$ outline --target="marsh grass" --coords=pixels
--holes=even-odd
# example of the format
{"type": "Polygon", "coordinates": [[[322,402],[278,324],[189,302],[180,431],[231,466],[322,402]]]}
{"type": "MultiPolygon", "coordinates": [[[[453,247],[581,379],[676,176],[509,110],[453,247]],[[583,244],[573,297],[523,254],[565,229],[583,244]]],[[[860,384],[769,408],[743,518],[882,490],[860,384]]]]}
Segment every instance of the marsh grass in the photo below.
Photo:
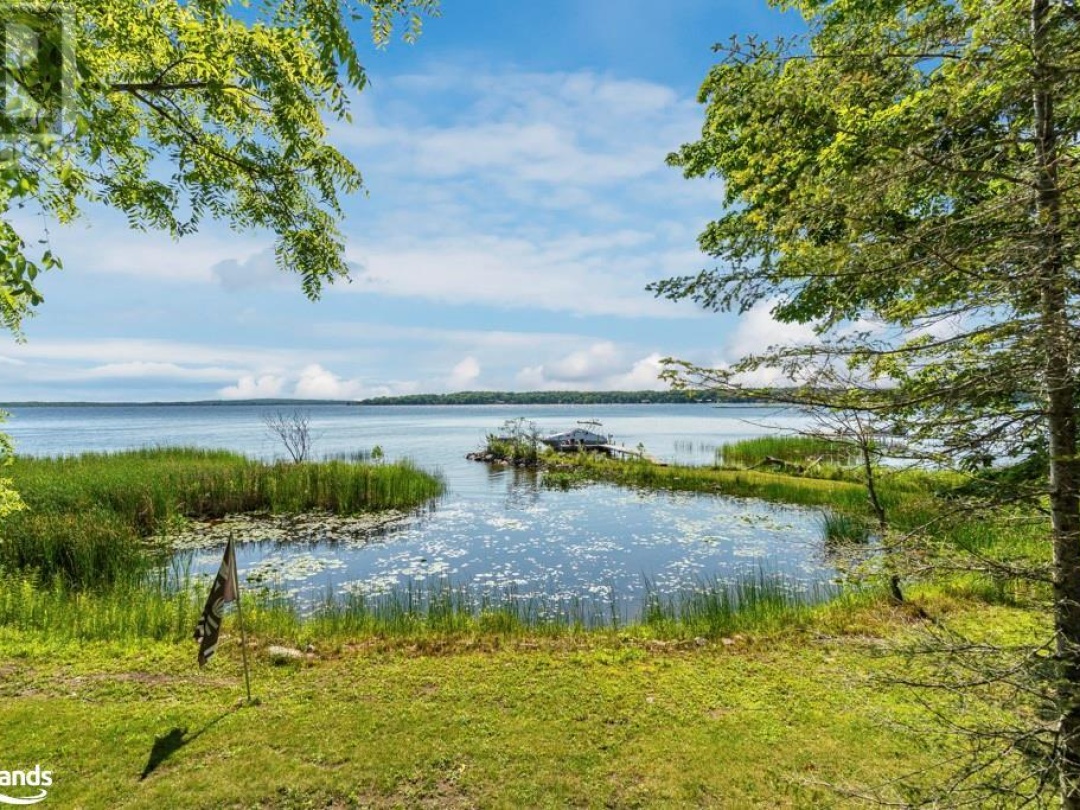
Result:
{"type": "MultiPolygon", "coordinates": [[[[661,594],[648,582],[642,622],[662,636],[718,638],[738,632],[767,632],[805,623],[824,602],[833,602],[835,608],[841,605],[840,599],[845,593],[838,585],[820,584],[803,587],[781,576],[760,571],[755,575],[728,582],[713,578],[702,579],[697,586],[668,595],[661,594]]],[[[853,606],[861,604],[863,600],[854,599],[849,603],[853,606]]]]}
{"type": "Polygon", "coordinates": [[[595,480],[602,480],[625,486],[730,495],[740,497],[754,497],[775,502],[814,506],[834,506],[859,512],[866,509],[866,489],[860,484],[848,481],[793,476],[765,471],[720,469],[712,467],[672,465],[660,466],[645,460],[621,460],[581,454],[565,459],[580,475],[595,480]]]}
{"type": "Polygon", "coordinates": [[[580,487],[591,483],[590,478],[581,470],[571,468],[567,469],[545,469],[541,480],[542,486],[548,489],[567,490],[580,487]]]}
{"type": "Polygon", "coordinates": [[[865,544],[870,540],[871,532],[869,522],[864,518],[850,513],[827,510],[821,514],[820,520],[824,541],[827,545],[834,544],[865,544]]]}
{"type": "Polygon", "coordinates": [[[763,463],[768,457],[796,464],[805,464],[816,461],[822,464],[844,466],[855,463],[857,450],[852,444],[841,439],[832,440],[824,437],[808,436],[764,436],[721,444],[716,451],[717,462],[729,466],[739,466],[750,468],[763,463]]]}
{"type": "Polygon", "coordinates": [[[97,586],[135,577],[145,570],[149,555],[131,521],[111,510],[100,506],[90,506],[83,511],[59,513],[28,511],[5,521],[0,546],[0,570],[33,570],[49,578],[56,577],[85,586],[97,586]]]}
{"type": "MultiPolygon", "coordinates": [[[[851,517],[865,519],[871,515],[866,485],[856,476],[831,477],[799,476],[763,470],[730,469],[707,466],[674,465],[662,466],[638,459],[622,460],[580,454],[565,457],[563,464],[572,465],[574,474],[587,479],[606,481],[624,486],[758,498],[772,502],[806,506],[820,506],[851,517]]],[[[877,482],[878,496],[888,512],[890,525],[899,530],[908,531],[923,526],[931,526],[935,532],[942,530],[938,522],[945,507],[936,493],[951,486],[957,476],[946,472],[939,473],[922,470],[902,470],[883,473],[877,482]]]]}
{"type": "Polygon", "coordinates": [[[354,463],[366,463],[373,460],[372,453],[370,450],[358,449],[360,450],[343,451],[326,454],[322,457],[324,461],[342,461],[354,463]]]}
{"type": "MultiPolygon", "coordinates": [[[[517,594],[514,590],[480,591],[444,580],[416,581],[373,595],[328,593],[320,603],[309,607],[273,590],[242,589],[244,615],[248,633],[261,639],[291,641],[361,638],[432,639],[468,636],[559,636],[609,631],[636,632],[667,638],[716,637],[738,631],[764,631],[806,621],[817,604],[840,594],[839,588],[823,585],[804,590],[783,578],[761,573],[735,582],[706,579],[693,588],[666,596],[648,585],[636,619],[626,619],[627,606],[613,594],[606,598],[559,598],[517,594]]],[[[0,576],[0,625],[57,639],[131,641],[142,639],[177,641],[189,639],[209,588],[209,580],[158,571],[139,583],[125,582],[99,589],[75,589],[59,579],[46,583],[28,575],[0,576]]]]}
{"type": "Polygon", "coordinates": [[[106,454],[92,453],[69,457],[17,459],[11,473],[29,508],[4,521],[0,546],[0,569],[7,571],[34,570],[46,582],[59,578],[74,587],[98,586],[126,579],[137,581],[152,560],[153,540],[170,526],[189,518],[212,519],[230,514],[261,511],[291,513],[320,510],[343,514],[392,509],[408,511],[443,493],[443,481],[405,461],[386,464],[354,464],[341,461],[295,464],[265,464],[233,453],[185,448],[159,448],[106,454]]]}

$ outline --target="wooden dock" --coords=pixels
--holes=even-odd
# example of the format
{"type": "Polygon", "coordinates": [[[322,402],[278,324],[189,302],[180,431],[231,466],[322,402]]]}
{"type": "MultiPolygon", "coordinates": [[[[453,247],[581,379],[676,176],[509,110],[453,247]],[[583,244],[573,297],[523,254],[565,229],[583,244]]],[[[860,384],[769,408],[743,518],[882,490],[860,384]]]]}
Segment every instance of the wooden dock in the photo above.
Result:
{"type": "Polygon", "coordinates": [[[667,466],[667,463],[657,459],[641,451],[618,445],[606,444],[602,445],[594,445],[593,447],[607,452],[612,455],[620,455],[633,457],[648,461],[659,466],[667,466]]]}

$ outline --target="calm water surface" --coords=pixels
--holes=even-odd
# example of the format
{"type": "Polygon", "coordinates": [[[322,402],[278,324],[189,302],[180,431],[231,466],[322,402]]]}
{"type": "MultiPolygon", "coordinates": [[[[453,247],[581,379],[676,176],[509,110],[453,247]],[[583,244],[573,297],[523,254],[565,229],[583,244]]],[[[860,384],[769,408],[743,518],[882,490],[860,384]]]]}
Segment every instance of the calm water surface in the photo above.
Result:
{"type": "MultiPolygon", "coordinates": [[[[547,433],[566,429],[583,419],[600,419],[616,441],[671,461],[706,464],[722,442],[805,425],[798,412],[751,406],[665,405],[413,407],[310,406],[304,409],[310,414],[316,453],[328,455],[382,447],[389,459],[407,458],[446,477],[449,492],[431,509],[423,510],[373,542],[329,543],[314,537],[284,543],[248,538],[237,554],[241,577],[311,600],[331,591],[374,593],[414,581],[448,580],[499,594],[556,599],[587,598],[614,604],[623,615],[633,615],[647,584],[665,594],[692,588],[709,579],[732,580],[762,571],[782,575],[797,588],[828,581],[836,574],[823,555],[819,510],[772,505],[762,501],[690,494],[651,493],[600,485],[564,492],[543,489],[535,472],[491,467],[463,458],[506,420],[524,415],[547,433]]],[[[164,445],[185,445],[230,449],[267,459],[282,455],[280,445],[267,435],[261,418],[275,407],[245,405],[42,407],[14,408],[7,426],[21,454],[52,455],[164,445]]],[[[196,553],[189,562],[197,574],[213,571],[220,560],[220,550],[196,553]]]]}

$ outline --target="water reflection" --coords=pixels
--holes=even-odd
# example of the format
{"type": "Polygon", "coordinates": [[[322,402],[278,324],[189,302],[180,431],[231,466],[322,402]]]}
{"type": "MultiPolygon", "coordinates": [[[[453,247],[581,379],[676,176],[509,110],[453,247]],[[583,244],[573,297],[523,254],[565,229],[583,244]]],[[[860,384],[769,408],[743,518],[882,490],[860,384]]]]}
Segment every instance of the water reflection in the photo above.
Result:
{"type": "MultiPolygon", "coordinates": [[[[272,587],[303,600],[318,601],[329,591],[370,596],[435,580],[465,586],[479,598],[513,593],[515,599],[558,601],[581,599],[609,602],[623,618],[639,612],[648,587],[663,595],[692,589],[705,579],[734,583],[767,570],[798,586],[830,581],[837,572],[823,554],[819,514],[816,510],[687,493],[652,493],[600,484],[569,491],[548,491],[535,471],[503,467],[486,472],[502,497],[475,502],[449,499],[437,508],[385,529],[378,535],[330,543],[315,536],[296,536],[296,542],[244,542],[238,549],[240,577],[250,586],[272,587]]],[[[217,552],[192,557],[193,570],[209,574],[216,567],[217,552]]]]}

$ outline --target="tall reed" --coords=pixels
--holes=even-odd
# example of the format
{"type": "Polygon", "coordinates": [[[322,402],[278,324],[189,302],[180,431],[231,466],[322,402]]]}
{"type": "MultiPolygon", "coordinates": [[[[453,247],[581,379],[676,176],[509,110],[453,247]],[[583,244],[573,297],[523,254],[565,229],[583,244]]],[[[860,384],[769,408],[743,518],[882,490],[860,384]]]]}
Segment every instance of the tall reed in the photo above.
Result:
{"type": "Polygon", "coordinates": [[[822,513],[820,520],[824,538],[825,544],[863,544],[868,542],[871,536],[870,525],[865,518],[847,513],[829,510],[822,513]]]}
{"type": "Polygon", "coordinates": [[[159,448],[112,453],[91,453],[70,457],[18,459],[10,472],[29,509],[6,519],[0,529],[0,571],[33,570],[48,581],[60,576],[71,586],[94,586],[128,577],[138,578],[150,560],[147,539],[162,534],[170,524],[189,518],[218,518],[227,514],[261,511],[286,513],[321,510],[344,514],[390,509],[409,510],[443,493],[443,481],[406,461],[383,464],[354,464],[341,461],[295,464],[265,464],[233,453],[185,448],[159,448]]]}
{"type": "MultiPolygon", "coordinates": [[[[561,635],[610,630],[629,632],[639,629],[658,636],[715,638],[732,632],[773,629],[805,620],[814,605],[837,594],[836,589],[823,586],[802,591],[784,578],[760,574],[732,583],[704,579],[697,588],[664,596],[650,586],[633,619],[618,609],[622,602],[614,593],[607,599],[524,597],[512,591],[484,592],[443,580],[410,583],[376,595],[328,595],[312,609],[273,591],[244,591],[244,616],[249,632],[264,639],[293,641],[369,637],[398,638],[439,638],[463,636],[561,635]]],[[[133,641],[142,638],[179,641],[189,639],[205,598],[207,583],[161,574],[136,583],[122,583],[106,589],[73,589],[60,579],[48,584],[32,577],[13,575],[0,576],[0,625],[57,639],[133,641]]]]}
{"type": "Polygon", "coordinates": [[[760,570],[755,574],[728,583],[713,577],[701,579],[697,586],[666,595],[657,592],[651,583],[647,583],[643,623],[664,635],[697,635],[705,637],[725,636],[740,631],[776,629],[804,620],[815,606],[840,595],[840,587],[824,584],[801,587],[787,578],[760,570]]]}
{"type": "Polygon", "coordinates": [[[751,497],[778,502],[805,505],[832,505],[859,511],[866,509],[866,488],[860,484],[848,481],[801,477],[755,470],[733,470],[681,465],[660,466],[645,460],[614,460],[593,456],[578,455],[565,458],[564,463],[573,465],[582,475],[626,486],[751,497]]]}
{"type": "Polygon", "coordinates": [[[797,464],[804,464],[815,461],[823,464],[844,465],[853,463],[856,459],[856,449],[852,444],[841,439],[832,440],[826,437],[777,435],[756,437],[722,444],[716,451],[717,460],[725,465],[751,467],[758,465],[770,458],[797,464]]]}

